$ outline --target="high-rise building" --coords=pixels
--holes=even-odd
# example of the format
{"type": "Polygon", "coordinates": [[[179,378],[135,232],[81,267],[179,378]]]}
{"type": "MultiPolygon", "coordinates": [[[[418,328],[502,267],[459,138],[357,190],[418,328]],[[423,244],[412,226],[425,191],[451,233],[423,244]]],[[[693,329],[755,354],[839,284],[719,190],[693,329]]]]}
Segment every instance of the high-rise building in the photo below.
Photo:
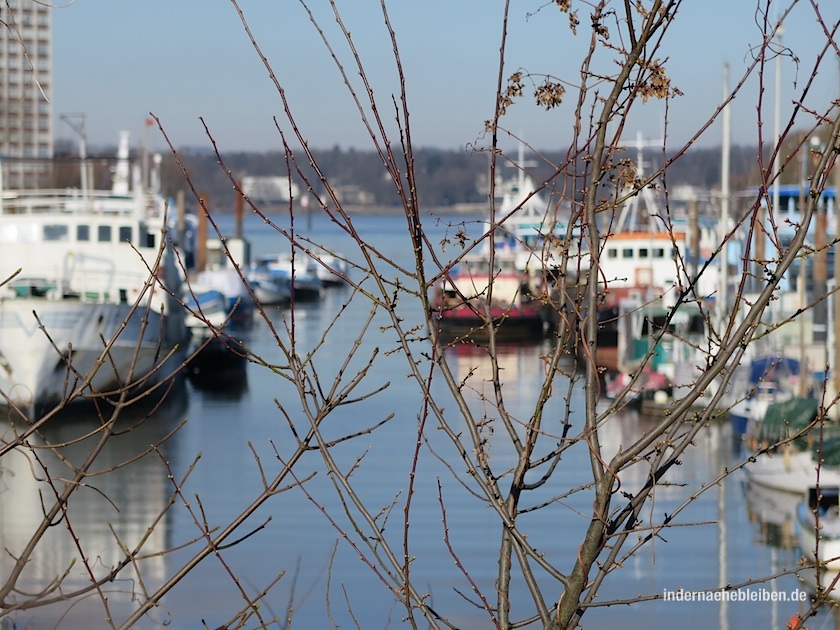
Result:
{"type": "Polygon", "coordinates": [[[41,186],[48,173],[48,166],[38,161],[53,157],[52,86],[52,25],[50,4],[28,0],[6,0],[0,4],[0,18],[4,24],[0,28],[0,156],[3,160],[3,186],[7,188],[23,188],[41,186]]]}

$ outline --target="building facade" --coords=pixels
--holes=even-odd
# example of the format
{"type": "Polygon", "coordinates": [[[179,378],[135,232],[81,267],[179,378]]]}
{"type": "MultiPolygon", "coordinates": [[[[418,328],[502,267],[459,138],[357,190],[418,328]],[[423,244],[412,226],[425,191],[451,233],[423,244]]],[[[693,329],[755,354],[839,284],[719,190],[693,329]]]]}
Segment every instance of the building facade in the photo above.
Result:
{"type": "Polygon", "coordinates": [[[51,10],[47,4],[28,0],[6,0],[0,7],[0,18],[5,23],[0,30],[0,155],[3,161],[3,186],[7,188],[29,188],[43,185],[49,176],[47,162],[53,155],[52,78],[52,29],[51,10]]]}

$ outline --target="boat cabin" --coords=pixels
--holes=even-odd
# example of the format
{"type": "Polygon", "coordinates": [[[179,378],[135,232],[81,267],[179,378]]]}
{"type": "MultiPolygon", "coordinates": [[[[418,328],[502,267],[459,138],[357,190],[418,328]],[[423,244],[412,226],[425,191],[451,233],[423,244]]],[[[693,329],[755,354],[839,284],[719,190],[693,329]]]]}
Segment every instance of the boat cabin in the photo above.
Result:
{"type": "Polygon", "coordinates": [[[6,192],[2,198],[3,210],[0,214],[0,245],[6,258],[23,271],[0,289],[0,296],[18,298],[29,297],[131,303],[140,295],[157,257],[162,226],[146,220],[145,205],[138,206],[136,197],[107,194],[82,196],[75,191],[58,190],[32,192],[6,192]]]}

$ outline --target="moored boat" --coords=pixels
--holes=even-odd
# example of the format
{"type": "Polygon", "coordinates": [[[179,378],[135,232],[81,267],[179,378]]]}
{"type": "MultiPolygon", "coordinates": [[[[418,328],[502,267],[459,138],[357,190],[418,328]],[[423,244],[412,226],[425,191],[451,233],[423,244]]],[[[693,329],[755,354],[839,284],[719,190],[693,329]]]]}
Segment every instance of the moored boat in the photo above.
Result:
{"type": "Polygon", "coordinates": [[[314,264],[310,267],[321,281],[324,287],[331,287],[340,286],[346,283],[350,276],[350,265],[343,255],[338,253],[333,253],[323,248],[319,248],[311,252],[314,264]]]}
{"type": "MultiPolygon", "coordinates": [[[[198,304],[211,304],[211,300],[219,300],[218,294],[220,294],[223,302],[222,309],[225,316],[223,322],[230,328],[246,328],[250,326],[253,320],[254,304],[245,279],[237,269],[222,268],[199,271],[195,276],[195,280],[191,282],[188,298],[196,297],[205,299],[198,299],[198,304]]],[[[213,303],[214,310],[219,310],[218,304],[213,303]]]]}
{"type": "Polygon", "coordinates": [[[822,570],[835,571],[840,570],[840,487],[826,484],[808,487],[803,502],[797,506],[797,521],[799,544],[802,551],[811,562],[817,562],[822,570]]]}
{"type": "Polygon", "coordinates": [[[577,252],[577,248],[566,243],[570,209],[568,205],[549,203],[537,189],[533,179],[526,174],[522,147],[520,147],[517,178],[499,179],[496,184],[496,213],[483,220],[483,242],[476,253],[464,255],[436,286],[431,300],[433,321],[440,335],[449,340],[486,341],[492,333],[501,341],[539,339],[556,321],[562,306],[552,284],[555,274],[570,250],[577,252]]]}
{"type": "Polygon", "coordinates": [[[164,231],[165,200],[155,191],[129,185],[128,134],[122,133],[112,189],[3,190],[0,211],[0,245],[4,254],[0,263],[0,278],[9,279],[0,289],[0,392],[6,403],[29,410],[123,390],[147,390],[180,367],[187,350],[188,334],[180,301],[182,277],[164,231]]]}
{"type": "Polygon", "coordinates": [[[251,269],[248,273],[247,279],[257,303],[262,306],[268,306],[288,304],[291,300],[291,281],[284,275],[274,274],[264,269],[251,269]]]}
{"type": "Polygon", "coordinates": [[[316,301],[322,298],[323,292],[323,282],[317,273],[316,262],[302,254],[293,258],[286,255],[270,255],[259,258],[248,270],[247,279],[260,292],[255,294],[258,300],[262,297],[274,304],[282,303],[282,293],[287,292],[290,300],[301,301],[316,301]]]}
{"type": "Polygon", "coordinates": [[[739,371],[732,386],[735,402],[728,408],[734,436],[742,436],[746,433],[750,424],[761,422],[771,405],[792,398],[798,385],[799,361],[776,355],[757,357],[739,371]]]}
{"type": "Polygon", "coordinates": [[[445,279],[439,283],[432,298],[432,316],[438,335],[447,340],[464,341],[485,341],[494,333],[499,340],[506,341],[535,338],[541,336],[545,327],[546,313],[545,305],[532,293],[527,281],[527,275],[517,269],[512,256],[497,255],[494,259],[491,274],[490,259],[482,256],[466,258],[454,268],[445,279]]]}
{"type": "Polygon", "coordinates": [[[840,486],[840,469],[836,444],[836,429],[832,426],[826,426],[821,430],[807,431],[807,427],[816,419],[819,407],[818,400],[810,397],[793,397],[784,401],[770,404],[764,417],[758,422],[749,426],[744,444],[744,456],[750,458],[743,471],[751,483],[798,495],[818,483],[825,486],[840,486]]]}

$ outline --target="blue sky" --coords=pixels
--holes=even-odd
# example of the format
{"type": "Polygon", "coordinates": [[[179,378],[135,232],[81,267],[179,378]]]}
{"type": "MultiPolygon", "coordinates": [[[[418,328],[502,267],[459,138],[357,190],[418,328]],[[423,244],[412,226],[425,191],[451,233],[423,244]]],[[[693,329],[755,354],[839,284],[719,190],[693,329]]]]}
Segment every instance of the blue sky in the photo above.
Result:
{"type": "MultiPolygon", "coordinates": [[[[282,147],[273,117],[288,131],[279,95],[250,42],[233,5],[226,0],[77,0],[54,11],[54,114],[84,112],[90,145],[113,145],[121,128],[138,136],[149,111],[158,116],[176,147],[210,145],[199,117],[203,117],[222,151],[276,150],[282,147]]],[[[390,16],[399,42],[410,101],[413,141],[419,146],[459,149],[482,139],[483,121],[491,117],[498,69],[502,0],[390,0],[390,16]]],[[[313,147],[370,148],[370,142],[334,65],[298,0],[242,0],[240,5],[290,101],[300,126],[313,147]]],[[[723,64],[730,64],[730,84],[735,85],[749,60],[750,46],[760,43],[754,0],[685,0],[661,51],[670,77],[685,95],[671,102],[669,136],[671,146],[686,141],[721,101],[723,64]]],[[[513,0],[505,75],[521,68],[576,81],[581,53],[588,42],[588,7],[576,0],[582,25],[576,38],[569,33],[567,18],[549,0],[513,0]]],[[[338,0],[388,125],[394,120],[390,96],[398,89],[390,43],[379,8],[380,0],[338,0]]],[[[799,57],[799,67],[786,57],[783,64],[782,111],[786,116],[825,37],[817,30],[810,1],[801,0],[785,26],[783,41],[799,57]]],[[[527,97],[513,107],[503,124],[542,150],[564,148],[571,139],[573,98],[551,112],[540,109],[527,97]]],[[[757,80],[732,105],[734,143],[756,143],[757,80]]],[[[652,99],[629,120],[628,133],[661,138],[664,104],[652,99]]],[[[836,59],[826,60],[808,101],[815,108],[823,108],[836,98],[840,84],[836,59]]],[[[357,87],[359,78],[324,0],[310,0],[357,87]]],[[[765,97],[765,133],[772,133],[773,84],[770,76],[765,97]]],[[[820,8],[828,22],[840,20],[840,2],[832,0],[820,8]]],[[[707,147],[720,144],[720,125],[715,125],[699,142],[707,147]]],[[[57,138],[74,137],[66,124],[57,121],[57,138]]],[[[149,137],[152,148],[164,147],[158,130],[152,129],[149,137]]],[[[770,2],[773,13],[790,3],[770,2]]]]}

